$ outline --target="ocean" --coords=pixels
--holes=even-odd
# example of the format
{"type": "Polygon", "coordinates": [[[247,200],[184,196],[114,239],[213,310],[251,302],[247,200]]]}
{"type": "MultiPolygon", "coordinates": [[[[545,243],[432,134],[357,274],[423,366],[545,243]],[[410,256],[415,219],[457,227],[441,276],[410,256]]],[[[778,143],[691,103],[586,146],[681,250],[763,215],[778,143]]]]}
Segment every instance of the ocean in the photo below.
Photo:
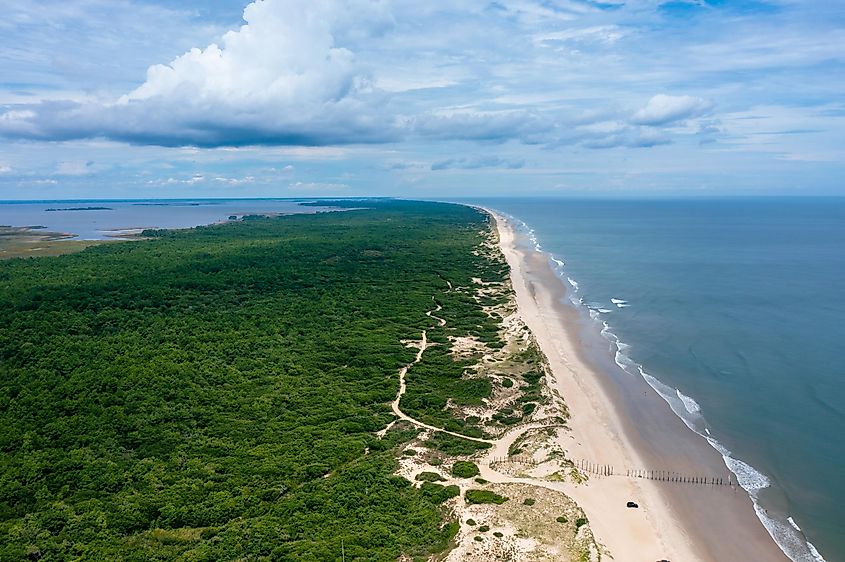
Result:
{"type": "Polygon", "coordinates": [[[540,248],[552,255],[561,279],[569,288],[570,299],[588,319],[584,328],[602,337],[618,365],[633,376],[644,376],[691,428],[719,450],[741,484],[754,499],[758,517],[792,560],[845,560],[845,362],[842,357],[845,321],[845,198],[732,198],[728,199],[643,200],[491,199],[470,201],[521,220],[540,248]]]}

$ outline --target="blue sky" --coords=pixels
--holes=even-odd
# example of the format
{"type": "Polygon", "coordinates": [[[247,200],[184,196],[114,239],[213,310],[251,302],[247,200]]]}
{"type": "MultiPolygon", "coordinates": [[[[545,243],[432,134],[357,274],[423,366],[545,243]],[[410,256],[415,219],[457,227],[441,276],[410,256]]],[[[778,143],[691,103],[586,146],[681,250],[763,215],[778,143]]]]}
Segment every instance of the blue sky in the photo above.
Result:
{"type": "Polygon", "coordinates": [[[187,1],[141,0],[20,0],[7,7],[0,25],[0,199],[382,195],[425,197],[492,195],[606,195],[845,194],[845,3],[838,1],[766,0],[603,0],[456,0],[431,2],[340,0],[187,1]]]}

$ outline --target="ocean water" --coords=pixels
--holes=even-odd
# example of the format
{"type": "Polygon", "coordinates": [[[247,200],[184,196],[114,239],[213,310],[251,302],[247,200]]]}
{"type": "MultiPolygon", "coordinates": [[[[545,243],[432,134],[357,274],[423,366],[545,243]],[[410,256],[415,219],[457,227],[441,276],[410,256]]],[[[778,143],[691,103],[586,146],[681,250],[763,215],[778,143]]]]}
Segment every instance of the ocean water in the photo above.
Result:
{"type": "Polygon", "coordinates": [[[792,560],[845,560],[845,202],[845,198],[734,198],[730,199],[660,200],[493,199],[471,202],[498,210],[525,223],[542,249],[552,254],[563,282],[569,284],[571,301],[592,317],[592,329],[604,336],[617,364],[633,376],[644,376],[691,428],[710,441],[755,500],[758,515],[792,560]]]}
{"type": "Polygon", "coordinates": [[[78,239],[97,240],[117,235],[124,231],[142,228],[188,228],[226,220],[233,215],[310,213],[325,209],[318,207],[304,207],[299,204],[302,200],[278,199],[198,199],[112,201],[96,200],[0,202],[0,226],[39,226],[48,231],[74,234],[78,239]]]}

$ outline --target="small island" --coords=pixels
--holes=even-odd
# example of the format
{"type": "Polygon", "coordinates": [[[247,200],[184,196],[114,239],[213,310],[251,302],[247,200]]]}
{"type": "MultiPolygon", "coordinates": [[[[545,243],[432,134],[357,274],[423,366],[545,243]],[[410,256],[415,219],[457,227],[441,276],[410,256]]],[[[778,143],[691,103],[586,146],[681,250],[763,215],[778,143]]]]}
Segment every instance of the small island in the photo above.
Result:
{"type": "Polygon", "coordinates": [[[88,207],[81,207],[59,208],[49,208],[44,211],[47,212],[73,211],[91,211],[110,210],[114,209],[107,207],[102,207],[90,206],[88,207]]]}

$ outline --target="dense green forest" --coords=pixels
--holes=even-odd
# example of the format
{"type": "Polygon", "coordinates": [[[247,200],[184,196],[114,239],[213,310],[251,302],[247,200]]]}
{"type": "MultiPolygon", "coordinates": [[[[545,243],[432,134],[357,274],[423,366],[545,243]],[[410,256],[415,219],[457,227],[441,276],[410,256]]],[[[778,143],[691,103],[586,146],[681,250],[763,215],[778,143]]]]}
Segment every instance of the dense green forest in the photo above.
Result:
{"type": "MultiPolygon", "coordinates": [[[[439,505],[457,491],[429,481],[418,488],[394,473],[398,448],[416,433],[398,428],[379,440],[374,434],[394,419],[389,406],[398,389],[397,370],[414,359],[414,351],[401,343],[428,328],[441,341],[447,336],[426,313],[440,302],[450,327],[495,344],[496,326],[475,301],[447,287],[471,285],[473,277],[500,282],[506,272],[504,264],[476,252],[489,223],[485,214],[466,206],[368,199],[365,209],[274,218],[258,218],[184,231],[149,231],[142,241],[98,246],[68,256],[0,261],[0,560],[281,560],[340,561],[342,542],[346,560],[396,560],[402,553],[416,558],[445,549],[457,530],[439,505]]],[[[445,400],[474,404],[490,393],[489,381],[461,379],[465,365],[436,350],[410,374],[406,409],[424,418],[475,435],[481,430],[445,417],[445,400]]],[[[470,442],[443,437],[443,451],[470,446],[470,442]]]]}

